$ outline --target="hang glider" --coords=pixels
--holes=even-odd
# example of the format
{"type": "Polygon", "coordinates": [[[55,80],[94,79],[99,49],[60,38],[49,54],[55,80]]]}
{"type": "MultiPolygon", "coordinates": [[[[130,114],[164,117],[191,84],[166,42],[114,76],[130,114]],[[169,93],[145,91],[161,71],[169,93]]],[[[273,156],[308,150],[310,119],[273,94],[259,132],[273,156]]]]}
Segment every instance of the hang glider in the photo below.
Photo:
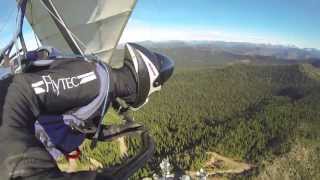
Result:
{"type": "Polygon", "coordinates": [[[28,51],[24,40],[23,33],[24,17],[26,16],[38,38],[43,46],[49,46],[58,48],[64,51],[64,54],[73,54],[82,56],[87,55],[94,55],[104,62],[109,63],[113,53],[118,43],[124,29],[136,3],[136,0],[16,0],[18,5],[18,13],[16,21],[18,26],[12,39],[0,52],[0,67],[8,67],[10,63],[13,68],[11,73],[19,73],[24,62],[20,62],[26,55],[28,51]]]}
{"type": "Polygon", "coordinates": [[[98,56],[105,62],[109,62],[113,52],[117,45],[126,24],[136,3],[136,0],[28,0],[30,1],[27,6],[26,16],[36,34],[43,46],[50,46],[57,47],[65,51],[65,53],[84,54],[93,54],[98,56]]]}
{"type": "MultiPolygon", "coordinates": [[[[43,46],[49,46],[58,48],[64,51],[64,53],[82,57],[82,58],[97,56],[101,60],[108,63],[117,45],[126,24],[136,3],[136,0],[17,0],[18,10],[17,22],[18,26],[16,32],[11,40],[0,52],[0,67],[9,67],[12,74],[23,72],[22,67],[28,65],[28,58],[30,54],[27,49],[22,32],[25,15],[43,46]],[[15,50],[12,47],[20,47],[15,50]]],[[[134,123],[132,117],[128,113],[129,108],[119,102],[119,115],[124,119],[125,125],[102,126],[100,123],[94,138],[98,141],[109,141],[115,138],[119,137],[135,135],[140,135],[142,140],[142,150],[135,156],[130,158],[120,166],[105,168],[106,174],[111,179],[127,179],[146,163],[147,160],[152,157],[155,147],[154,141],[144,126],[138,123],[134,123]]]]}

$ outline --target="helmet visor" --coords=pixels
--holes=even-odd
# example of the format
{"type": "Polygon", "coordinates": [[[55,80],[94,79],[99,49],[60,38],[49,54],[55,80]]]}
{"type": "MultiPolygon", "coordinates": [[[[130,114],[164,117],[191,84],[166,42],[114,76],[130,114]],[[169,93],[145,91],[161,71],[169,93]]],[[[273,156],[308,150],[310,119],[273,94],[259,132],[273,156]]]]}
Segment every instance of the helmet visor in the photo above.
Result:
{"type": "Polygon", "coordinates": [[[163,85],[172,75],[173,73],[175,64],[173,60],[166,56],[159,53],[154,53],[157,58],[159,62],[160,67],[159,72],[159,76],[156,80],[155,82],[155,86],[163,85]]]}

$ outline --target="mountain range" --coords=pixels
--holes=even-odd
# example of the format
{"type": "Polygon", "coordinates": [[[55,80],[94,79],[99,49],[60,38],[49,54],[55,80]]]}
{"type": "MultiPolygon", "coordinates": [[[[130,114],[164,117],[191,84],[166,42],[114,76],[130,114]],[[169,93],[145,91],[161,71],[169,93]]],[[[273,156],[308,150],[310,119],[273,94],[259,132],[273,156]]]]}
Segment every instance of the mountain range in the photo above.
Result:
{"type": "Polygon", "coordinates": [[[210,41],[168,41],[160,42],[145,41],[139,43],[148,47],[159,48],[184,48],[182,47],[196,48],[202,50],[207,50],[213,53],[219,53],[223,52],[227,53],[231,53],[235,55],[262,56],[266,56],[273,57],[278,59],[295,60],[320,59],[320,50],[313,48],[300,48],[293,46],[288,46],[265,44],[259,44],[236,42],[210,41]]]}

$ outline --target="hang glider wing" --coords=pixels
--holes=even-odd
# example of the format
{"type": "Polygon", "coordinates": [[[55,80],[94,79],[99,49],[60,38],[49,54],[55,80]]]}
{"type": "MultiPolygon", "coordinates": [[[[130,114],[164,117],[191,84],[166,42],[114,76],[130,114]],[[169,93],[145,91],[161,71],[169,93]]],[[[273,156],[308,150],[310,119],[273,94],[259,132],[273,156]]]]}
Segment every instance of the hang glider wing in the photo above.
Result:
{"type": "Polygon", "coordinates": [[[117,45],[121,35],[135,5],[136,0],[30,0],[27,7],[27,18],[41,42],[45,46],[53,46],[65,51],[67,53],[78,53],[77,48],[81,53],[98,55],[104,62],[109,62],[113,52],[117,45]]]}

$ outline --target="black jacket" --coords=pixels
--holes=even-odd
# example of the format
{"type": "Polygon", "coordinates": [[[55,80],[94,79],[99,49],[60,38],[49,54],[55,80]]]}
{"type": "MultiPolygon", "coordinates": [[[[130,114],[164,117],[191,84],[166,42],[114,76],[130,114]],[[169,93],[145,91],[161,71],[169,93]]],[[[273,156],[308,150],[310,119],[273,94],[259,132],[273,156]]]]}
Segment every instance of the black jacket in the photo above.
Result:
{"type": "Polygon", "coordinates": [[[79,79],[74,78],[80,75],[94,71],[96,66],[92,63],[76,60],[65,60],[61,61],[56,61],[47,68],[34,70],[33,72],[20,74],[0,81],[0,174],[1,180],[14,179],[31,179],[48,180],[52,179],[56,180],[77,179],[96,179],[96,173],[92,172],[73,174],[63,174],[57,168],[55,162],[34,134],[34,124],[36,119],[42,114],[60,114],[74,108],[83,106],[89,103],[98,95],[99,83],[98,79],[84,83],[80,85],[79,79]],[[43,83],[38,83],[41,81],[46,81],[43,83]]]}

